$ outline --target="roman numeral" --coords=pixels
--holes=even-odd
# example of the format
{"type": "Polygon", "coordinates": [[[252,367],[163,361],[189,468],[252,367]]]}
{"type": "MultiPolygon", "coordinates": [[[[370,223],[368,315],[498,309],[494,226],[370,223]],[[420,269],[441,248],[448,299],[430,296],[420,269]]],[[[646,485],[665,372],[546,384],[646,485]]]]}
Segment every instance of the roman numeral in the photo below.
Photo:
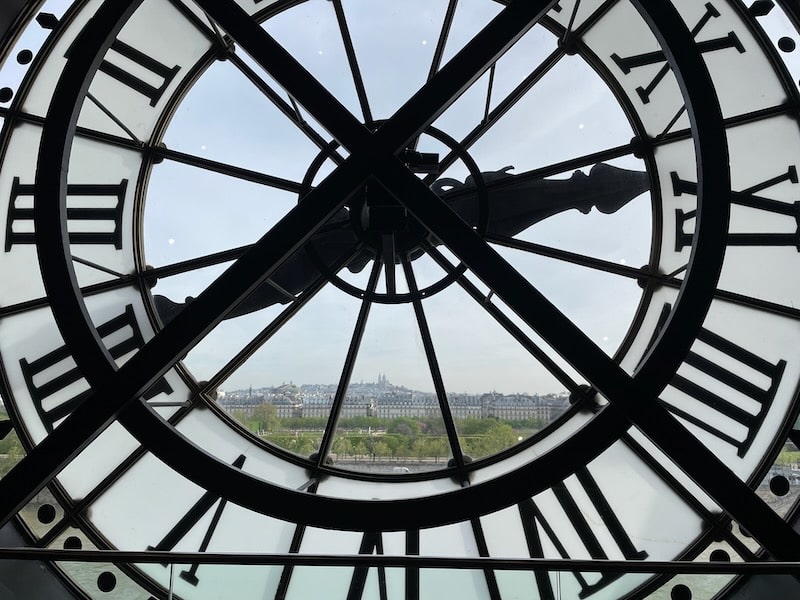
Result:
{"type": "MultiPolygon", "coordinates": [[[[148,550],[165,551],[171,551],[197,524],[212,508],[216,502],[219,502],[199,547],[199,552],[205,552],[223,513],[227,500],[219,497],[210,492],[206,492],[175,525],[156,546],[148,546],[148,550]]],[[[190,569],[181,571],[179,576],[193,586],[197,586],[199,582],[197,572],[199,565],[196,563],[191,565],[190,569]]],[[[241,455],[232,463],[235,468],[241,469],[246,459],[245,455],[241,455]]]]}
{"type": "MultiPolygon", "coordinates": [[[[275,600],[285,600],[287,596],[288,590],[293,573],[294,566],[290,564],[286,564],[283,568],[279,582],[276,591],[275,600]]],[[[298,554],[306,531],[306,526],[303,522],[296,525],[289,549],[289,554],[298,554]]],[[[318,480],[312,479],[299,489],[305,490],[310,494],[316,494],[319,484],[318,480]]]]}
{"type": "MultiPolygon", "coordinates": [[[[621,57],[615,53],[610,56],[623,73],[627,75],[634,69],[645,66],[663,63],[662,67],[651,81],[645,86],[636,87],[636,91],[644,104],[648,104],[652,94],[668,73],[670,68],[662,51],[654,51],[627,57],[621,57]]],[[[744,53],[745,49],[734,32],[729,32],[728,34],[719,38],[696,43],[696,46],[701,53],[706,53],[730,48],[734,48],[740,53],[744,53]]],[[[711,19],[721,16],[719,12],[710,2],[705,5],[706,12],[691,31],[695,39],[711,19]]]]}
{"type": "MultiPolygon", "coordinates": [[[[791,218],[794,233],[729,233],[727,242],[728,246],[794,246],[800,253],[800,201],[789,203],[773,200],[757,194],[780,183],[788,181],[794,184],[798,184],[798,173],[795,165],[790,165],[786,172],[744,190],[732,193],[731,203],[791,218]]],[[[696,210],[684,211],[676,208],[676,231],[675,250],[679,251],[692,243],[693,232],[685,232],[685,223],[696,218],[696,210]]],[[[674,196],[678,197],[684,194],[697,195],[697,183],[681,179],[676,172],[671,172],[674,196]]]]}
{"type": "MultiPolygon", "coordinates": [[[[91,393],[90,388],[65,400],[59,398],[60,392],[82,381],[88,387],[83,377],[75,364],[69,349],[64,345],[35,360],[19,359],[23,376],[38,414],[48,432],[52,431],[56,423],[67,416],[91,393]]],[[[135,318],[132,305],[128,305],[122,314],[104,323],[97,328],[98,333],[105,343],[113,337],[113,345],[108,346],[108,351],[115,360],[144,346],[144,340],[135,318]],[[126,337],[120,339],[120,333],[126,337]]],[[[142,396],[147,400],[161,393],[171,394],[173,390],[166,379],[162,378],[142,396]]]]}
{"type": "MultiPolygon", "coordinates": [[[[740,457],[744,456],[751,445],[772,403],[786,366],[785,359],[772,363],[707,329],[702,328],[696,339],[714,351],[716,358],[721,354],[735,361],[735,367],[723,367],[719,358],[712,360],[701,355],[696,343],[683,363],[693,367],[709,379],[703,378],[703,384],[686,375],[675,374],[669,386],[681,391],[704,406],[713,410],[718,418],[699,417],[686,410],[662,401],[667,410],[734,447],[740,457]],[[750,410],[743,409],[741,400],[735,401],[728,390],[734,391],[752,401],[750,410]],[[742,375],[748,372],[756,372],[768,385],[754,384],[742,375]],[[725,422],[734,422],[734,426],[724,426],[725,422]]],[[[664,322],[670,311],[670,305],[666,304],[662,312],[660,323],[664,322]]]]}
{"type": "Polygon", "coordinates": [[[101,64],[99,70],[148,98],[151,106],[155,106],[180,69],[177,65],[170,67],[158,61],[125,43],[117,39],[109,48],[125,59],[134,63],[147,71],[148,75],[160,81],[160,85],[156,86],[151,84],[110,61],[107,57],[101,64]]]}
{"type": "MultiPolygon", "coordinates": [[[[363,596],[369,568],[364,565],[355,567],[347,597],[347,600],[361,600],[363,596]]],[[[364,532],[359,550],[359,554],[369,554],[376,553],[381,556],[384,553],[382,536],[380,532],[364,532]]],[[[379,600],[387,600],[387,592],[385,568],[378,566],[378,574],[379,600]]]]}
{"type": "MultiPolygon", "coordinates": [[[[362,600],[366,597],[372,597],[371,593],[365,596],[365,587],[370,567],[362,566],[356,566],[354,570],[347,596],[347,600],[362,600]]],[[[383,535],[379,532],[364,532],[359,549],[359,554],[366,555],[373,554],[384,555],[383,535]]],[[[419,572],[417,568],[407,567],[405,580],[406,586],[406,592],[404,597],[408,600],[419,600],[419,572]]],[[[419,555],[419,531],[406,531],[406,555],[419,555]]],[[[386,572],[384,567],[380,566],[377,568],[378,582],[378,600],[388,600],[386,572]]]]}
{"type": "MultiPolygon", "coordinates": [[[[648,556],[647,552],[636,549],[630,537],[587,468],[583,467],[575,473],[575,477],[602,520],[618,551],[628,560],[643,560],[648,556]]],[[[557,535],[551,523],[533,499],[518,504],[524,534],[527,542],[529,553],[532,558],[544,558],[544,554],[540,529],[555,547],[561,558],[572,558],[557,535]]],[[[563,481],[551,489],[588,555],[593,559],[609,559],[609,548],[604,548],[589,522],[563,481]]],[[[581,573],[573,573],[580,586],[579,598],[584,598],[593,594],[619,578],[621,574],[601,574],[600,579],[590,584],[581,573]]],[[[548,572],[535,571],[535,576],[540,596],[544,600],[556,600],[548,572]]]]}
{"type": "MultiPolygon", "coordinates": [[[[67,226],[70,244],[110,245],[119,250],[122,246],[122,223],[124,203],[128,180],[124,179],[118,184],[71,184],[67,186],[67,226]]],[[[21,184],[19,178],[15,177],[12,182],[11,195],[6,226],[5,252],[9,252],[15,244],[35,244],[33,220],[34,184],[21,184]]]]}

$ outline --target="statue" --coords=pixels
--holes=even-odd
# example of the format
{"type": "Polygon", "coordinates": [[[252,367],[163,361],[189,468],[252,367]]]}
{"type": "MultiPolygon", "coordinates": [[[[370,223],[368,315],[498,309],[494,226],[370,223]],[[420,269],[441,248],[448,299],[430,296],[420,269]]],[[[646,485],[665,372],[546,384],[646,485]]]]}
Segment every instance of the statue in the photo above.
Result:
{"type": "MultiPolygon", "coordinates": [[[[587,215],[593,207],[606,214],[613,213],[650,188],[648,173],[627,170],[600,163],[591,168],[588,175],[578,170],[567,180],[532,179],[507,173],[512,167],[481,174],[487,188],[488,202],[487,232],[503,236],[514,236],[544,219],[567,210],[576,209],[587,215]]],[[[296,294],[301,293],[320,275],[320,262],[329,268],[350,256],[370,231],[364,215],[368,200],[364,200],[360,208],[361,216],[343,208],[308,242],[311,252],[301,249],[289,258],[260,286],[228,314],[227,318],[239,316],[279,303],[288,303],[296,294]]],[[[430,187],[457,214],[469,225],[478,226],[479,205],[475,183],[471,175],[463,182],[448,178],[438,179],[430,187]]],[[[369,243],[344,265],[353,273],[359,272],[375,258],[380,249],[369,243]]],[[[163,323],[169,322],[185,306],[161,295],[154,295],[155,307],[163,323]]],[[[405,231],[397,233],[406,237],[405,251],[411,261],[425,253],[421,247],[408,247],[409,229],[413,229],[412,219],[406,219],[405,231]]],[[[440,242],[425,232],[420,235],[436,245],[440,242]]],[[[394,209],[404,210],[396,203],[394,209]]],[[[379,238],[381,232],[372,232],[379,238]]]]}

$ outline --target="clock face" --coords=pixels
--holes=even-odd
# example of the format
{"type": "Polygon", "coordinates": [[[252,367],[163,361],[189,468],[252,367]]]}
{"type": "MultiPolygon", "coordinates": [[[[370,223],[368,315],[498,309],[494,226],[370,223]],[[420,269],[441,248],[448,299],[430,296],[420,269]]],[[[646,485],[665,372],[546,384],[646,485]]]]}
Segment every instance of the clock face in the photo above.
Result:
{"type": "MultiPolygon", "coordinates": [[[[800,220],[797,68],[792,62],[795,11],[759,1],[749,8],[737,0],[642,2],[621,0],[427,2],[218,0],[48,2],[15,48],[9,50],[1,116],[0,214],[5,221],[0,265],[8,283],[0,289],[0,350],[5,404],[29,455],[0,482],[0,514],[19,514],[37,547],[179,552],[654,560],[694,559],[715,552],[749,561],[763,551],[780,560],[796,560],[796,535],[756,493],[797,418],[800,220]],[[51,495],[35,510],[25,504],[45,485],[51,495]],[[21,52],[39,34],[39,52],[21,52]]],[[[210,565],[200,561],[171,569],[156,565],[59,569],[88,595],[200,598],[304,598],[316,595],[353,598],[429,597],[445,589],[467,598],[549,598],[692,597],[685,582],[645,574],[537,572],[419,568],[210,565]]]]}

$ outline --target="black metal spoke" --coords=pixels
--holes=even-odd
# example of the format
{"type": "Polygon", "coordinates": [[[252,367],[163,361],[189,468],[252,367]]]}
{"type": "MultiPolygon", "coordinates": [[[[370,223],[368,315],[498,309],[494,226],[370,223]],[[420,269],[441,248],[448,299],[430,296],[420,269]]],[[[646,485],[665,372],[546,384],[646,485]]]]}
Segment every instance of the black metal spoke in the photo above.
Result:
{"type": "Polygon", "coordinates": [[[384,124],[371,142],[369,132],[321,85],[284,49],[231,0],[197,0],[198,4],[210,15],[283,87],[304,106],[318,122],[330,132],[338,142],[353,153],[370,151],[382,157],[400,150],[431,123],[499,57],[523,35],[547,12],[554,2],[545,0],[522,2],[518,0],[512,2],[394,115],[390,121],[384,124]]]}
{"type": "Polygon", "coordinates": [[[359,102],[362,111],[364,122],[367,126],[371,126],[374,121],[365,88],[349,29],[341,0],[332,0],[345,51],[359,102]]]}
{"type": "Polygon", "coordinates": [[[561,43],[566,42],[568,38],[572,32],[579,8],[580,8],[581,0],[576,0],[571,13],[570,19],[566,28],[561,38],[561,43]]]}
{"type": "Polygon", "coordinates": [[[485,102],[483,122],[487,122],[490,118],[490,113],[492,96],[494,83],[494,79],[496,70],[496,64],[491,66],[489,73],[489,78],[487,86],[486,98],[485,102]]]}
{"type": "Polygon", "coordinates": [[[162,158],[239,179],[295,193],[299,192],[302,184],[293,181],[225,163],[158,146],[151,148],[152,155],[158,159],[162,158]]]}
{"type": "MultiPolygon", "coordinates": [[[[566,54],[567,48],[560,42],[556,49],[529,74],[520,84],[500,102],[494,110],[490,111],[490,102],[495,65],[493,65],[487,95],[484,118],[460,143],[467,150],[473,145],[501,118],[519,102],[566,54]]],[[[579,37],[585,34],[618,0],[608,0],[603,4],[576,30],[572,30],[581,0],[577,0],[568,25],[563,34],[562,43],[568,36],[579,37]]],[[[455,152],[451,152],[440,161],[440,172],[443,172],[457,160],[458,156],[455,152]]],[[[434,179],[429,176],[425,181],[430,184],[434,179]]]]}
{"type": "MultiPolygon", "coordinates": [[[[480,517],[472,517],[470,521],[471,526],[479,556],[486,558],[491,556],[481,522],[480,517]]],[[[500,592],[495,571],[489,568],[483,570],[485,580],[489,594],[489,600],[502,600],[503,597],[500,592]]],[[[469,485],[469,482],[465,482],[465,485],[469,485]]]]}
{"type": "Polygon", "coordinates": [[[253,243],[182,261],[148,269],[141,273],[140,277],[145,279],[160,278],[177,275],[208,267],[217,265],[236,260],[253,247],[253,243]]]}
{"type": "MultiPolygon", "coordinates": [[[[686,265],[669,274],[658,273],[647,267],[637,268],[608,261],[551,247],[506,236],[497,235],[489,233],[483,237],[489,241],[504,246],[559,260],[643,282],[649,282],[678,289],[683,285],[683,280],[675,276],[686,269],[686,265]]],[[[717,289],[714,293],[715,298],[724,301],[795,319],[800,321],[800,309],[723,289],[717,289]]]]}
{"type": "MultiPolygon", "coordinates": [[[[456,281],[475,301],[495,319],[497,323],[501,326],[551,374],[571,393],[582,393],[581,385],[568,374],[543,350],[510,319],[501,309],[491,302],[490,296],[484,295],[465,275],[460,274],[456,281]]],[[[459,270],[447,258],[432,245],[427,245],[427,251],[437,264],[449,273],[456,274],[459,270]]]]}
{"type": "MultiPolygon", "coordinates": [[[[120,278],[94,284],[80,288],[81,295],[85,297],[92,296],[128,286],[135,285],[138,281],[140,277],[133,275],[128,275],[120,278]]],[[[6,306],[0,307],[0,319],[6,317],[49,306],[52,299],[46,296],[17,303],[6,306]]]]}
{"type": "Polygon", "coordinates": [[[337,164],[341,164],[344,159],[339,153],[331,149],[331,144],[303,119],[295,102],[290,95],[290,102],[286,102],[264,79],[239,56],[235,53],[231,53],[228,60],[268,99],[273,103],[275,107],[300,129],[308,138],[313,143],[320,149],[326,152],[327,156],[337,164]]]}
{"type": "Polygon", "coordinates": [[[90,93],[87,92],[87,97],[96,107],[119,127],[138,145],[142,145],[142,142],[136,136],[119,118],[95,97],[90,93]]]}
{"type": "MultiPolygon", "coordinates": [[[[50,546],[65,530],[75,526],[75,520],[85,514],[86,510],[106,491],[127,472],[137,464],[148,452],[146,445],[140,445],[129,454],[107,475],[94,487],[82,497],[64,506],[64,513],[58,523],[52,526],[48,531],[38,542],[38,546],[43,547],[50,546]]],[[[193,403],[192,405],[181,408],[166,420],[174,427],[179,424],[185,417],[189,415],[194,407],[193,403]]],[[[209,389],[204,387],[203,391],[209,389]]]]}
{"type": "MultiPolygon", "coordinates": [[[[134,141],[131,139],[84,127],[77,127],[75,133],[77,137],[105,143],[117,147],[140,151],[143,149],[143,143],[134,141]]],[[[21,122],[40,126],[44,126],[45,122],[44,117],[21,111],[12,110],[11,108],[0,107],[0,117],[3,117],[21,122]]]]}
{"type": "Polygon", "coordinates": [[[677,122],[686,112],[686,105],[682,106],[670,120],[664,128],[662,132],[657,136],[657,138],[662,138],[667,135],[672,128],[677,122]]]}
{"type": "MultiPolygon", "coordinates": [[[[797,110],[797,106],[790,101],[784,103],[724,118],[724,124],[726,129],[770,119],[776,116],[794,114],[797,110]]],[[[662,134],[654,140],[646,140],[655,147],[668,144],[677,141],[687,140],[692,138],[693,132],[691,128],[686,128],[669,133],[662,134]]]]}
{"type": "Polygon", "coordinates": [[[380,260],[375,260],[370,275],[365,296],[362,302],[344,364],[332,405],[330,413],[317,455],[317,468],[321,468],[325,464],[331,449],[335,435],[336,429],[358,355],[372,304],[371,298],[376,289],[382,265],[380,260]]]}
{"type": "MultiPolygon", "coordinates": [[[[489,104],[489,98],[487,97],[485,118],[460,141],[460,146],[466,151],[479,140],[487,132],[510,110],[565,56],[564,48],[558,47],[543,61],[492,110],[488,110],[489,104]]],[[[452,151],[440,160],[439,171],[443,172],[459,158],[457,151],[452,151]]],[[[425,181],[430,184],[435,179],[436,175],[429,175],[425,181]]]]}
{"type": "MultiPolygon", "coordinates": [[[[800,320],[800,308],[785,305],[722,289],[717,289],[714,294],[715,298],[725,302],[756,309],[762,311],[790,318],[796,320],[800,320]]],[[[683,285],[683,280],[679,278],[669,276],[651,275],[645,275],[650,279],[660,284],[678,289],[683,285]]]]}
{"type": "Polygon", "coordinates": [[[99,264],[89,260],[81,258],[73,254],[72,257],[73,262],[77,263],[118,278],[123,278],[123,275],[111,269],[99,264]]]}
{"type": "Polygon", "coordinates": [[[463,469],[465,463],[459,440],[455,422],[450,408],[444,383],[427,321],[413,270],[407,257],[403,257],[402,263],[408,286],[413,298],[413,307],[434,387],[452,454],[454,465],[459,470],[463,469]]]}
{"type": "MultiPolygon", "coordinates": [[[[458,2],[458,0],[450,0],[443,22],[436,46],[427,78],[427,82],[431,80],[440,68],[443,56],[449,36],[458,2]]],[[[409,149],[416,150],[419,142],[419,137],[415,137],[409,144],[409,149]]]]}
{"type": "Polygon", "coordinates": [[[621,439],[623,444],[629,448],[634,454],[650,468],[653,473],[668,485],[670,489],[676,493],[709,527],[713,528],[716,535],[721,536],[723,540],[727,542],[743,557],[747,560],[757,560],[756,555],[733,534],[730,528],[725,526],[731,520],[727,515],[709,510],[697,496],[679,481],[662,462],[658,460],[637,441],[630,433],[626,433],[621,439]]]}
{"type": "MultiPolygon", "coordinates": [[[[299,183],[237,166],[170,149],[162,145],[150,146],[122,137],[83,127],[77,127],[75,136],[147,154],[157,161],[165,159],[225,175],[230,177],[296,193],[301,189],[299,183]]],[[[33,115],[21,113],[15,113],[15,117],[23,122],[44,126],[44,118],[33,115]]],[[[341,157],[335,153],[330,153],[331,159],[341,162],[341,157]]],[[[0,109],[0,116],[8,109],[0,109]]],[[[326,145],[325,141],[319,138],[321,144],[326,145]]]]}
{"type": "Polygon", "coordinates": [[[458,3],[458,0],[450,0],[448,6],[434,53],[428,75],[427,79],[429,82],[439,70],[449,36],[458,3]]]}
{"type": "Polygon", "coordinates": [[[194,12],[190,8],[183,0],[167,0],[185,19],[191,23],[196,30],[206,37],[209,41],[218,43],[223,47],[227,46],[226,42],[219,31],[214,25],[207,15],[205,20],[194,12]]]}
{"type": "MultiPolygon", "coordinates": [[[[216,389],[242,365],[248,360],[313,298],[327,284],[327,277],[320,275],[315,281],[287,306],[279,315],[245,346],[209,380],[206,387],[210,389],[216,389]]],[[[353,253],[333,264],[331,268],[334,273],[339,270],[360,252],[360,245],[353,253]]]]}
{"type": "Polygon", "coordinates": [[[329,153],[329,157],[339,164],[344,160],[338,153],[330,152],[326,141],[311,127],[302,118],[293,99],[290,105],[246,63],[236,53],[234,45],[230,39],[226,39],[215,22],[208,14],[204,13],[207,23],[203,21],[180,0],[168,0],[192,25],[208,39],[218,45],[220,56],[224,55],[225,59],[229,61],[247,77],[256,87],[261,92],[311,140],[315,145],[329,153]]]}
{"type": "Polygon", "coordinates": [[[541,256],[552,258],[604,272],[635,279],[639,279],[643,277],[648,277],[648,272],[645,270],[589,256],[518,239],[508,236],[489,233],[483,237],[488,241],[510,248],[520,250],[541,256]]]}

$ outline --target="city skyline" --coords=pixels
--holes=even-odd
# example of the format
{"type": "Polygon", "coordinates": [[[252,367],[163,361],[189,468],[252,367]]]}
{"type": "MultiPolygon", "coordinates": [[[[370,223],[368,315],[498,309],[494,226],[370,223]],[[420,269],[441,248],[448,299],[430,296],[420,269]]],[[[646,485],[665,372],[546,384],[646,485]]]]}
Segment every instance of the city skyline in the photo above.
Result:
{"type": "MultiPolygon", "coordinates": [[[[247,393],[251,394],[268,390],[276,390],[288,386],[296,387],[301,390],[305,388],[328,388],[334,393],[339,383],[305,382],[290,381],[283,381],[279,384],[268,384],[264,385],[252,384],[242,388],[230,389],[219,388],[217,394],[242,394],[247,393]]],[[[479,390],[446,390],[448,395],[459,395],[478,396],[486,394],[500,394],[504,396],[526,396],[535,397],[564,396],[568,395],[568,391],[564,389],[555,391],[539,392],[523,391],[503,392],[494,388],[479,390]]],[[[368,381],[363,379],[357,381],[351,380],[348,386],[348,390],[354,386],[382,386],[398,390],[435,396],[435,390],[415,389],[406,385],[394,383],[385,373],[380,372],[377,380],[368,381]]]]}

